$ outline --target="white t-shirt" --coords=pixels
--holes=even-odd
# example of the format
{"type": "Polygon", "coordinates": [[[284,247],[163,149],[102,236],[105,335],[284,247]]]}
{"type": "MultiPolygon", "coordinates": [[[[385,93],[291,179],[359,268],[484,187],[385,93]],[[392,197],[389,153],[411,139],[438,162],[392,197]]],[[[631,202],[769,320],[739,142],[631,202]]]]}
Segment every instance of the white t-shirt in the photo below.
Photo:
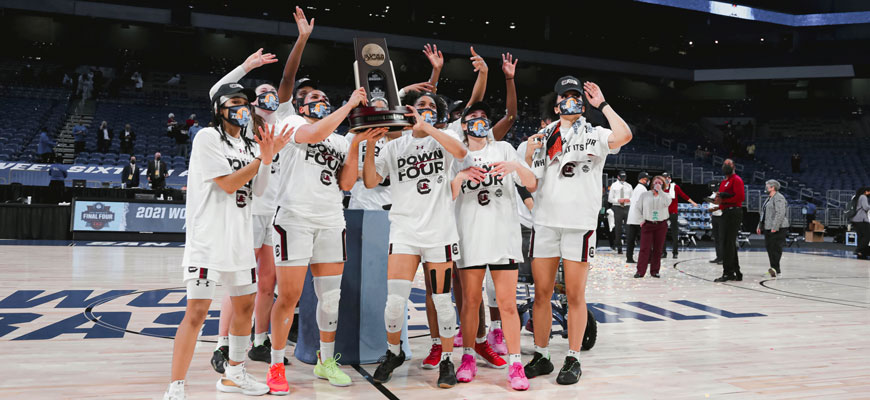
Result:
{"type": "MultiPolygon", "coordinates": [[[[296,143],[295,130],[293,137],[280,153],[281,164],[278,202],[279,207],[275,220],[280,223],[317,228],[345,228],[345,221],[343,213],[343,194],[338,185],[339,175],[348,153],[349,145],[345,137],[333,133],[324,140],[316,144],[296,143]]],[[[282,122],[297,130],[308,123],[302,116],[293,115],[282,122]]]]}
{"type": "MultiPolygon", "coordinates": [[[[593,127],[582,117],[569,128],[562,132],[562,151],[552,159],[547,155],[546,144],[539,152],[539,156],[534,157],[532,169],[539,180],[534,217],[536,225],[558,228],[589,230],[596,229],[602,201],[602,180],[603,170],[607,155],[611,153],[608,143],[611,130],[599,126],[593,127]]],[[[546,136],[544,140],[545,145],[554,130],[560,129],[561,120],[557,120],[545,128],[546,136]]]]}
{"type": "MultiPolygon", "coordinates": [[[[640,225],[644,220],[643,216],[641,212],[640,207],[635,207],[633,206],[629,208],[629,212],[627,218],[627,223],[630,225],[640,225]]],[[[639,204],[641,195],[649,190],[645,186],[639,183],[633,190],[631,196],[630,200],[632,205],[639,204]]]]}
{"type": "MultiPolygon", "coordinates": [[[[280,170],[281,158],[280,153],[276,153],[271,164],[271,177],[269,183],[263,196],[258,197],[257,201],[253,203],[253,215],[259,215],[274,216],[277,208],[277,199],[279,191],[280,179],[280,170]]],[[[267,123],[276,124],[275,131],[275,135],[279,135],[284,126],[285,119],[296,114],[290,102],[280,103],[278,109],[270,115],[272,122],[267,121],[267,123]]],[[[254,127],[252,121],[248,128],[247,132],[253,132],[254,127]]]]}
{"type": "Polygon", "coordinates": [[[234,194],[228,194],[215,183],[214,178],[228,175],[251,163],[259,152],[256,145],[246,150],[243,139],[227,136],[229,143],[223,140],[217,130],[209,127],[201,130],[194,139],[190,162],[186,203],[186,239],[182,265],[209,268],[219,271],[240,271],[257,267],[252,247],[253,237],[252,210],[252,182],[248,182],[234,194]]]}
{"type": "MultiPolygon", "coordinates": [[[[351,191],[351,198],[348,209],[383,210],[385,205],[391,204],[390,195],[390,181],[387,177],[380,185],[368,190],[361,179],[356,182],[351,191]]],[[[367,144],[366,140],[359,143],[359,169],[363,169],[364,158],[367,144]]],[[[380,138],[375,145],[375,156],[379,155],[381,150],[387,143],[386,138],[380,138]]],[[[346,137],[348,143],[352,143],[353,139],[357,134],[352,133],[348,133],[346,137]]]]}
{"type": "MultiPolygon", "coordinates": [[[[608,201],[613,205],[622,206],[617,200],[624,199],[632,199],[632,189],[631,185],[627,182],[617,180],[611,184],[608,196],[608,201]]],[[[624,206],[628,206],[631,204],[627,204],[624,206]]]]}
{"type": "MultiPolygon", "coordinates": [[[[519,175],[515,172],[500,178],[488,173],[484,181],[476,184],[470,181],[464,181],[456,201],[456,220],[458,228],[463,266],[475,266],[496,263],[504,259],[512,259],[522,263],[522,239],[517,205],[516,184],[520,183],[519,175]]],[[[489,170],[493,163],[503,161],[516,161],[525,164],[517,155],[516,150],[507,142],[489,142],[483,149],[468,153],[468,158],[472,165],[489,170]]]]}
{"type": "Polygon", "coordinates": [[[450,183],[451,179],[450,171],[454,158],[439,142],[430,136],[415,138],[410,131],[405,131],[402,136],[387,143],[381,150],[375,160],[376,171],[381,177],[390,179],[390,192],[392,203],[389,218],[391,223],[390,234],[390,243],[399,243],[414,246],[430,248],[458,242],[450,183]]]}

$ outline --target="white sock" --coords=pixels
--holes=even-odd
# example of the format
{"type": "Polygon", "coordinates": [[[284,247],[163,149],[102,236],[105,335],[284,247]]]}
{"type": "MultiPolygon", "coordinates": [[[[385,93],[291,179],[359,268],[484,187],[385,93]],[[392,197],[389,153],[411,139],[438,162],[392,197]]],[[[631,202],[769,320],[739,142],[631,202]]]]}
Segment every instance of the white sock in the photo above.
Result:
{"type": "Polygon", "coordinates": [[[184,385],[185,381],[183,380],[178,380],[170,383],[168,390],[169,393],[177,392],[179,391],[183,392],[184,390],[184,385]]]}
{"type": "Polygon", "coordinates": [[[400,355],[401,351],[401,345],[399,344],[392,344],[388,343],[388,350],[395,355],[400,355]]]}
{"type": "Polygon", "coordinates": [[[268,333],[265,332],[261,333],[255,333],[254,338],[253,346],[255,347],[260,346],[264,344],[267,338],[267,334],[268,333]]]}
{"type": "Polygon", "coordinates": [[[486,338],[485,336],[483,337],[475,338],[475,343],[480,344],[486,342],[486,338]]]}
{"type": "Polygon", "coordinates": [[[320,341],[320,360],[326,360],[334,357],[335,342],[326,342],[320,341]]]}
{"type": "Polygon", "coordinates": [[[509,357],[509,361],[508,363],[509,365],[513,365],[515,363],[522,363],[521,356],[521,354],[510,354],[509,357]]]}
{"type": "Polygon", "coordinates": [[[441,361],[447,360],[451,360],[452,356],[452,353],[450,352],[442,352],[441,359],[441,361]]]}
{"type": "Polygon", "coordinates": [[[275,348],[271,349],[271,361],[270,365],[277,364],[282,364],[283,366],[283,362],[285,357],[285,353],[286,347],[279,350],[273,349],[275,348]]]}
{"type": "Polygon", "coordinates": [[[216,350],[223,346],[228,346],[229,343],[228,338],[227,336],[219,336],[217,342],[216,350]]]}
{"type": "Polygon", "coordinates": [[[502,329],[502,322],[499,320],[493,320],[492,322],[491,320],[490,332],[497,329],[502,329]]]}
{"type": "Polygon", "coordinates": [[[535,345],[535,351],[543,355],[545,358],[549,359],[550,357],[550,353],[548,347],[542,347],[535,345]]]}
{"type": "Polygon", "coordinates": [[[432,338],[432,343],[435,345],[441,345],[441,341],[440,337],[434,337],[436,338],[432,338]]]}
{"type": "Polygon", "coordinates": [[[570,348],[566,356],[573,357],[578,360],[579,360],[580,352],[578,351],[570,350],[570,348]]]}
{"type": "Polygon", "coordinates": [[[463,350],[463,354],[466,355],[474,355],[476,354],[474,349],[470,347],[464,347],[463,350]]]}
{"type": "Polygon", "coordinates": [[[225,364],[225,376],[229,377],[231,376],[235,376],[239,375],[239,374],[244,367],[244,362],[241,363],[237,365],[231,365],[228,363],[225,364]]]}
{"type": "Polygon", "coordinates": [[[241,362],[245,361],[250,339],[249,335],[245,335],[237,336],[231,334],[228,336],[229,342],[229,360],[236,362],[241,362]]]}

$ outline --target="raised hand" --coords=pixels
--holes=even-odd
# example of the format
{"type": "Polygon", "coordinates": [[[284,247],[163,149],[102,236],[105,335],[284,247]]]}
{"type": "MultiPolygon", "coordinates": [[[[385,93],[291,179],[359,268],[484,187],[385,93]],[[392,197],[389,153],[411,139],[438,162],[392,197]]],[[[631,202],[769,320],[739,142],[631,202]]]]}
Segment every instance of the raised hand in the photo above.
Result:
{"type": "Polygon", "coordinates": [[[412,130],[417,131],[421,131],[425,128],[426,123],[419,113],[415,108],[411,106],[407,106],[407,108],[410,112],[403,115],[407,116],[411,116],[415,118],[415,122],[413,126],[412,125],[412,130]]]}
{"type": "Polygon", "coordinates": [[[506,79],[510,79],[514,78],[515,74],[516,63],[518,62],[518,59],[514,59],[510,53],[505,53],[507,54],[502,54],[502,58],[503,62],[502,65],[502,69],[504,73],[506,79]]]}
{"type": "Polygon", "coordinates": [[[483,168],[472,166],[461,171],[456,175],[460,176],[464,180],[471,181],[475,183],[481,183],[485,178],[486,172],[483,168]]]}
{"type": "Polygon", "coordinates": [[[488,67],[484,59],[475,52],[472,45],[470,49],[472,56],[470,59],[474,68],[474,72],[481,72],[485,74],[488,73],[488,67]]]}
{"type": "Polygon", "coordinates": [[[359,106],[360,104],[367,105],[367,98],[365,90],[362,86],[353,92],[348,100],[347,104],[352,108],[359,106]]]}
{"type": "Polygon", "coordinates": [[[429,60],[431,65],[432,65],[433,69],[442,70],[444,62],[444,58],[441,52],[437,49],[437,45],[425,44],[423,52],[429,60]]]}
{"type": "Polygon", "coordinates": [[[422,82],[418,83],[412,84],[403,88],[406,94],[410,91],[415,91],[423,93],[426,92],[434,93],[436,89],[431,83],[427,82],[422,82]]]}
{"type": "Polygon", "coordinates": [[[259,48],[256,52],[252,54],[247,58],[243,64],[243,67],[246,72],[250,72],[250,71],[263,65],[274,63],[278,61],[275,55],[271,53],[263,53],[263,48],[259,48]]]}
{"type": "Polygon", "coordinates": [[[315,19],[313,18],[309,21],[307,20],[303,10],[297,6],[293,14],[295,22],[296,22],[300,38],[301,37],[309,37],[313,30],[314,22],[315,19]]]}
{"type": "Polygon", "coordinates": [[[258,126],[259,135],[254,135],[254,140],[259,146],[260,154],[263,164],[268,165],[272,162],[274,155],[280,151],[290,140],[294,129],[286,125],[284,126],[279,134],[275,136],[275,124],[271,125],[266,125],[265,131],[262,126],[258,126]]]}
{"type": "Polygon", "coordinates": [[[605,101],[604,97],[598,85],[592,82],[584,82],[584,91],[589,104],[598,109],[601,103],[605,101]]]}
{"type": "Polygon", "coordinates": [[[376,142],[387,133],[389,129],[385,127],[379,128],[371,128],[361,133],[355,135],[352,141],[351,146],[357,146],[364,140],[370,143],[376,142]]]}

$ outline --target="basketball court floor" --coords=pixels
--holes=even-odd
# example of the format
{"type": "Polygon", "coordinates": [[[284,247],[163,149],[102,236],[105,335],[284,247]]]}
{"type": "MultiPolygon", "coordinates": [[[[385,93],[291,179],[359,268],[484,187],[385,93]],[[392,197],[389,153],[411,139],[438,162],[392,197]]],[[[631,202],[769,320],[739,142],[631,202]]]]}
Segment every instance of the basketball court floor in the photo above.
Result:
{"type": "MultiPolygon", "coordinates": [[[[292,398],[345,399],[403,399],[528,398],[702,399],[707,398],[748,399],[812,398],[835,399],[870,399],[870,263],[846,257],[846,252],[787,250],[783,257],[783,278],[766,278],[767,260],[765,252],[741,251],[740,258],[745,280],[718,285],[711,281],[722,273],[719,265],[709,264],[710,250],[683,251],[678,261],[668,258],[660,278],[633,279],[634,267],[604,248],[596,256],[589,279],[587,299],[599,322],[597,345],[582,355],[583,375],[578,385],[558,386],[554,375],[532,379],[529,392],[514,392],[509,388],[505,370],[492,370],[480,363],[476,381],[447,390],[436,388],[437,371],[420,369],[430,345],[423,306],[422,274],[418,274],[410,305],[410,342],[414,357],[395,372],[392,381],[380,387],[368,382],[361,371],[372,373],[376,365],[342,366],[353,379],[353,386],[340,389],[314,377],[312,367],[293,359],[287,371],[292,398]]],[[[31,246],[0,240],[0,345],[4,358],[0,366],[0,398],[29,399],[89,398],[100,399],[159,399],[168,384],[172,341],[159,336],[171,336],[183,313],[184,291],[180,290],[182,248],[172,244],[123,243],[103,242],[31,246]]],[[[208,366],[217,329],[218,303],[214,303],[188,375],[187,392],[190,399],[232,399],[246,396],[217,393],[214,385],[218,375],[208,366]]],[[[561,367],[568,341],[555,335],[550,344],[556,369],[561,367]]],[[[267,364],[248,361],[249,371],[265,381],[267,364]]],[[[522,340],[524,353],[532,349],[532,335],[524,330],[522,340]]],[[[458,363],[462,350],[454,351],[454,362],[458,363]]]]}

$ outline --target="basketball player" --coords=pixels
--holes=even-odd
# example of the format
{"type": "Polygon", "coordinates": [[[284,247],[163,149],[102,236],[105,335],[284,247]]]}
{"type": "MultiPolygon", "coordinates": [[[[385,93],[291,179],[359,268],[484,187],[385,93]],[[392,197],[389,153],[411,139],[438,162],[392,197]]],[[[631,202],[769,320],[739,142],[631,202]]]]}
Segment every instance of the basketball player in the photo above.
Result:
{"type": "MultiPolygon", "coordinates": [[[[501,358],[496,356],[500,364],[488,364],[492,367],[500,368],[510,365],[508,378],[514,390],[526,390],[529,386],[524,373],[520,352],[520,326],[516,304],[516,289],[518,274],[518,263],[523,261],[519,214],[517,210],[515,187],[518,182],[533,192],[536,188],[537,182],[534,175],[509,143],[494,141],[488,138],[491,127],[489,107],[482,103],[476,103],[466,110],[462,120],[465,125],[465,138],[469,149],[468,156],[473,162],[471,169],[476,171],[460,171],[452,181],[452,191],[456,202],[456,215],[461,251],[465,256],[458,262],[463,288],[464,303],[461,312],[461,326],[467,338],[474,337],[478,326],[478,305],[481,301],[481,289],[487,270],[491,273],[500,312],[505,317],[503,324],[509,354],[509,361],[506,365],[501,358]]],[[[476,374],[475,352],[486,358],[481,349],[482,343],[475,343],[475,348],[465,345],[461,364],[457,372],[457,379],[461,382],[470,382],[476,374]]],[[[507,116],[500,123],[509,123],[507,116]]]]}
{"type": "Polygon", "coordinates": [[[204,128],[195,136],[190,163],[187,198],[187,230],[184,256],[181,264],[185,267],[184,280],[187,290],[187,304],[184,318],[176,334],[170,384],[163,399],[185,399],[184,379],[193,355],[197,336],[207,315],[218,282],[228,289],[235,314],[230,330],[228,348],[229,361],[225,366],[225,373],[216,384],[219,391],[261,395],[269,391],[268,386],[255,380],[245,369],[245,355],[249,342],[256,280],[254,255],[249,246],[253,239],[251,201],[253,196],[263,195],[268,183],[272,158],[290,139],[292,131],[285,128],[276,138],[273,127],[268,131],[261,132],[262,139],[255,137],[256,146],[245,134],[251,117],[250,103],[255,97],[253,91],[234,82],[219,86],[212,97],[214,128],[204,128]]]}
{"type": "Polygon", "coordinates": [[[370,130],[359,135],[349,145],[344,137],[333,132],[356,105],[367,103],[363,87],[354,91],[345,105],[332,112],[329,100],[323,92],[315,89],[308,93],[299,109],[300,114],[289,117],[282,122],[295,130],[290,145],[279,153],[282,162],[281,166],[278,203],[279,207],[274,219],[274,251],[277,268],[278,298],[272,310],[272,340],[271,363],[267,381],[272,394],[289,394],[283,362],[287,335],[293,320],[293,311],[301,295],[307,270],[310,264],[315,292],[318,299],[316,318],[320,334],[320,348],[314,374],[336,386],[347,386],[351,384],[351,378],[339,368],[337,361],[340,357],[334,350],[339,311],[341,276],[346,259],[345,238],[345,220],[343,214],[343,191],[350,190],[357,178],[358,148],[359,141],[384,133],[386,129],[370,130]]]}
{"type": "MultiPolygon", "coordinates": [[[[568,301],[568,325],[569,351],[557,379],[558,384],[572,384],[577,382],[581,374],[579,354],[586,325],[587,310],[585,292],[589,263],[594,256],[597,218],[602,202],[601,190],[603,169],[606,158],[611,149],[618,149],[631,140],[632,134],[628,126],[605,101],[599,86],[590,82],[583,83],[574,76],[566,76],[559,79],[555,84],[556,102],[554,109],[560,118],[529,139],[526,160],[539,180],[534,217],[534,228],[530,253],[535,289],[534,316],[551,316],[551,300],[560,259],[564,265],[564,275],[568,301]],[[584,110],[584,94],[589,104],[603,112],[612,129],[594,127],[581,115],[584,110]]],[[[525,373],[528,378],[549,374],[553,369],[548,348],[552,319],[534,318],[535,356],[525,367],[525,373]]]]}
{"type": "MultiPolygon", "coordinates": [[[[411,289],[411,282],[421,261],[433,287],[432,299],[437,316],[443,351],[440,363],[438,385],[444,389],[456,385],[454,366],[450,358],[456,329],[455,314],[450,291],[453,262],[460,258],[448,169],[455,160],[464,160],[468,151],[461,142],[433,126],[439,119],[435,96],[427,93],[419,97],[409,110],[416,119],[411,131],[388,143],[376,157],[372,151],[367,153],[364,162],[364,181],[367,188],[373,188],[389,176],[391,183],[392,207],[390,211],[390,252],[388,260],[387,300],[385,307],[385,318],[388,346],[385,358],[374,373],[373,380],[380,383],[389,381],[394,369],[404,363],[405,357],[400,341],[403,319],[411,289]]],[[[369,140],[368,147],[374,146],[374,140],[369,140]]]]}

